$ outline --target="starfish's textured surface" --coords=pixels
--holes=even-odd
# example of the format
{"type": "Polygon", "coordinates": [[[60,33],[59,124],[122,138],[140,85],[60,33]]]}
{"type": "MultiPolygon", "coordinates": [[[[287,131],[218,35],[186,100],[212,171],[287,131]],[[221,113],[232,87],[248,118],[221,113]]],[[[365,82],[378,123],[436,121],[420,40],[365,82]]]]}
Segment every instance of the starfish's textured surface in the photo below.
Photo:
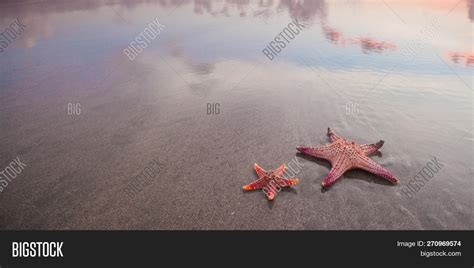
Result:
{"type": "Polygon", "coordinates": [[[247,185],[243,186],[243,190],[252,190],[261,189],[266,195],[269,200],[273,200],[278,192],[279,192],[281,188],[290,186],[298,183],[300,181],[297,179],[286,179],[281,176],[285,170],[285,165],[282,165],[276,169],[270,171],[266,171],[260,167],[256,162],[254,166],[256,172],[259,178],[255,181],[247,185]]]}
{"type": "Polygon", "coordinates": [[[368,156],[378,151],[384,143],[383,139],[374,144],[366,144],[360,145],[354,142],[346,140],[338,136],[329,128],[327,134],[332,143],[319,147],[297,147],[297,150],[302,153],[327,160],[331,163],[332,168],[328,175],[323,179],[322,186],[327,187],[331,185],[347,171],[353,169],[362,169],[374,174],[382,177],[397,185],[398,179],[387,170],[369,158],[368,156]]]}

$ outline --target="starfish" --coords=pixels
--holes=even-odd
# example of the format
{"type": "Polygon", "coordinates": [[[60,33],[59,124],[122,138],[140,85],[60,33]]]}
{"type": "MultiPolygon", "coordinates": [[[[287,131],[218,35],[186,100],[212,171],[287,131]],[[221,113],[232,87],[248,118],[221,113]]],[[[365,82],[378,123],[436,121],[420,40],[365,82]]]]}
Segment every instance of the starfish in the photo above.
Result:
{"type": "Polygon", "coordinates": [[[285,166],[284,164],[274,170],[266,171],[260,167],[256,162],[254,168],[259,178],[255,181],[247,185],[243,186],[243,190],[251,190],[262,189],[262,190],[270,201],[274,199],[276,195],[281,189],[283,187],[288,187],[296,184],[300,181],[297,179],[286,179],[281,176],[285,170],[285,166]]]}
{"type": "Polygon", "coordinates": [[[331,142],[330,144],[319,147],[297,147],[298,152],[327,160],[331,163],[332,167],[328,175],[323,179],[322,186],[324,187],[328,187],[338,180],[346,171],[353,169],[362,169],[386,179],[395,184],[398,184],[398,179],[387,170],[368,157],[378,151],[384,143],[383,139],[374,144],[367,144],[359,145],[352,141],[349,141],[336,135],[329,127],[327,134],[331,142]]]}

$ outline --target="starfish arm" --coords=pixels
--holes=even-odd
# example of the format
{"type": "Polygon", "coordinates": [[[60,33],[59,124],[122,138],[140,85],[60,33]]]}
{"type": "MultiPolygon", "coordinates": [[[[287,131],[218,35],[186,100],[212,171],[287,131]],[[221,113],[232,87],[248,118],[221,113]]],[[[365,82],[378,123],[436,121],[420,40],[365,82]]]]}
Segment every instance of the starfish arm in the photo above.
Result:
{"type": "Polygon", "coordinates": [[[262,177],[266,175],[267,171],[266,171],[262,168],[256,163],[254,163],[254,168],[258,176],[258,177],[262,177]]]}
{"type": "Polygon", "coordinates": [[[281,187],[288,187],[292,185],[298,184],[299,182],[299,180],[297,179],[287,179],[281,178],[277,180],[278,185],[281,187]]]}
{"type": "Polygon", "coordinates": [[[393,174],[381,166],[371,159],[367,157],[361,156],[359,156],[356,163],[356,167],[367,171],[374,174],[382,177],[386,179],[395,184],[397,184],[399,181],[393,174]]]}
{"type": "Polygon", "coordinates": [[[264,186],[263,191],[267,197],[267,199],[271,201],[275,198],[276,194],[276,192],[273,188],[269,187],[265,187],[264,186]]]}
{"type": "Polygon", "coordinates": [[[276,176],[281,176],[285,170],[286,167],[283,163],[282,165],[273,171],[273,172],[275,175],[276,176]]]}
{"type": "Polygon", "coordinates": [[[331,146],[332,145],[325,145],[327,146],[317,147],[305,147],[303,146],[297,147],[297,150],[302,153],[305,154],[319,158],[325,159],[328,160],[332,158],[335,154],[335,152],[331,146]]]}
{"type": "Polygon", "coordinates": [[[360,146],[365,155],[368,156],[376,152],[383,146],[384,142],[385,141],[381,140],[380,141],[374,144],[364,144],[360,146]]]}
{"type": "Polygon", "coordinates": [[[341,139],[338,135],[333,132],[330,128],[328,128],[327,133],[328,137],[330,138],[331,142],[333,142],[337,140],[341,139]]]}
{"type": "Polygon", "coordinates": [[[324,187],[328,187],[338,180],[343,174],[351,168],[350,162],[349,161],[346,156],[342,155],[341,156],[337,158],[335,162],[333,163],[331,171],[328,174],[323,180],[322,185],[324,187]]]}
{"type": "Polygon", "coordinates": [[[243,185],[243,190],[252,190],[261,189],[265,187],[266,183],[265,178],[261,178],[251,183],[244,186],[243,185]]]}

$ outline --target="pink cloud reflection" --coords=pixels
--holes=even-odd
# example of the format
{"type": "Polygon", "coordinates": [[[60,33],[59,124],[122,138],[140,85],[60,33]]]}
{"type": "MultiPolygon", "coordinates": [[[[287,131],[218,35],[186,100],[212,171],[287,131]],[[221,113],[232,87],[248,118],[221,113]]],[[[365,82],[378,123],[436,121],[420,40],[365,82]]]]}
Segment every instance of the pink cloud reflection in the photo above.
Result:
{"type": "Polygon", "coordinates": [[[460,52],[448,52],[448,56],[451,60],[453,63],[460,64],[461,64],[463,61],[465,66],[470,66],[468,65],[474,64],[474,52],[468,52],[464,53],[460,52]]]}
{"type": "Polygon", "coordinates": [[[327,40],[328,40],[332,43],[343,46],[352,45],[356,45],[360,46],[364,53],[371,52],[381,53],[388,49],[393,50],[396,48],[396,45],[392,43],[383,41],[379,41],[369,37],[348,38],[343,36],[342,32],[336,30],[326,25],[322,25],[323,32],[327,40]]]}

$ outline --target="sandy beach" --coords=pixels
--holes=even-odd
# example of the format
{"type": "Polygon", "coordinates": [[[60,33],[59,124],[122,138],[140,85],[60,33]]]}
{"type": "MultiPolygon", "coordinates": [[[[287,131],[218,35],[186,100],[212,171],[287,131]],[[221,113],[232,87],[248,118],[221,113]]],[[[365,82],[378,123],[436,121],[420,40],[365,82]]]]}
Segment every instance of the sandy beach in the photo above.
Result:
{"type": "Polygon", "coordinates": [[[472,102],[474,66],[462,57],[450,58],[451,52],[468,53],[472,48],[472,22],[469,1],[464,1],[449,14],[450,4],[393,2],[393,7],[408,23],[404,24],[384,6],[367,3],[330,3],[319,1],[298,5],[280,1],[271,6],[214,1],[186,1],[181,5],[168,1],[154,3],[123,1],[108,3],[81,1],[59,4],[55,2],[27,3],[1,2],[0,24],[4,30],[17,18],[27,27],[0,55],[0,166],[2,170],[18,157],[27,166],[0,192],[0,229],[42,229],[53,230],[76,229],[183,229],[187,230],[282,229],[354,229],[358,230],[401,229],[474,229],[472,102]],[[384,179],[360,170],[349,171],[329,189],[322,191],[321,182],[331,168],[329,162],[302,155],[295,150],[298,145],[319,146],[329,142],[326,133],[328,127],[344,137],[362,144],[385,140],[380,154],[370,157],[399,178],[400,184],[392,185],[384,179]],[[274,201],[268,201],[261,191],[244,192],[241,187],[258,178],[253,169],[254,162],[270,170],[296,159],[303,167],[297,175],[301,183],[279,193],[274,201]],[[272,61],[261,51],[296,16],[306,26],[272,61]],[[163,29],[132,62],[122,51],[156,18],[164,25],[163,29]],[[410,197],[402,191],[434,156],[444,166],[410,197]],[[407,59],[404,49],[433,18],[441,18],[434,38],[422,37],[428,44],[407,59]],[[131,184],[137,184],[138,176],[150,168],[155,172],[130,196],[127,192],[131,184]],[[210,113],[208,107],[216,104],[220,108],[210,113]],[[161,165],[153,170],[156,159],[161,165]]]}

